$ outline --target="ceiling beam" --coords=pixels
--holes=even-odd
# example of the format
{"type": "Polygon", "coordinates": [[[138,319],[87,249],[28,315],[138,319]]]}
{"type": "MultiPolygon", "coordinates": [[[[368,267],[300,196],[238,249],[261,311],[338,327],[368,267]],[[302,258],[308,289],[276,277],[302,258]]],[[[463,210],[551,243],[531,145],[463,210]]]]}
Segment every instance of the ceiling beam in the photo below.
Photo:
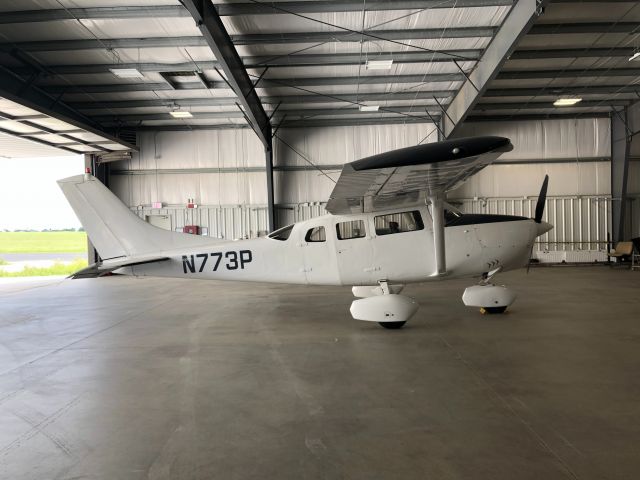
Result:
{"type": "Polygon", "coordinates": [[[510,11],[478,63],[445,111],[443,117],[443,131],[445,139],[451,137],[468,114],[474,107],[511,53],[515,48],[518,40],[526,34],[540,14],[542,8],[548,0],[519,0],[510,11]]]}
{"type": "MultiPolygon", "coordinates": [[[[275,115],[275,118],[280,118],[286,114],[287,119],[295,119],[308,117],[358,115],[364,118],[372,116],[372,112],[361,112],[358,107],[348,106],[350,107],[317,109],[279,109],[275,115]]],[[[92,117],[107,124],[112,123],[149,121],[172,120],[172,117],[167,113],[153,113],[151,114],[132,114],[110,115],[100,115],[92,117]]],[[[394,115],[401,115],[408,118],[411,116],[418,117],[425,121],[430,121],[428,116],[426,115],[424,106],[397,106],[395,107],[380,107],[379,112],[374,113],[373,116],[394,115]]],[[[233,111],[211,112],[191,112],[194,119],[213,119],[244,118],[243,112],[235,110],[233,111]]],[[[435,106],[427,106],[429,112],[432,116],[440,113],[439,107],[435,106]]]]}
{"type": "Polygon", "coordinates": [[[636,51],[633,47],[613,48],[594,48],[584,47],[586,48],[554,49],[527,49],[517,50],[510,55],[510,60],[544,59],[555,58],[590,58],[613,57],[623,57],[630,58],[636,51]]]}
{"type": "MultiPolygon", "coordinates": [[[[124,19],[151,18],[169,18],[190,17],[189,12],[180,5],[138,6],[50,9],[39,9],[24,11],[3,12],[0,18],[0,24],[6,24],[44,22],[59,20],[92,19],[124,19]]],[[[417,9],[421,10],[447,8],[511,6],[514,0],[395,0],[391,2],[387,0],[368,0],[364,6],[366,11],[403,10],[410,10],[417,9]]],[[[340,0],[324,0],[322,1],[290,1],[278,3],[278,7],[294,13],[313,13],[362,11],[363,3],[359,0],[344,1],[340,0]]],[[[280,14],[284,12],[273,9],[269,3],[222,3],[214,5],[220,16],[254,15],[261,14],[280,14]]]]}
{"type": "MultiPolygon", "coordinates": [[[[365,65],[368,60],[392,59],[394,64],[426,63],[439,62],[451,62],[460,57],[470,60],[479,60],[482,50],[477,49],[473,50],[444,50],[436,52],[413,51],[403,52],[396,51],[377,54],[364,57],[358,53],[305,54],[241,57],[246,68],[262,68],[266,66],[273,68],[281,67],[314,66],[365,65]]],[[[117,64],[59,65],[47,66],[47,71],[53,74],[85,74],[110,73],[111,68],[134,68],[141,72],[151,72],[200,71],[220,68],[220,63],[216,61],[198,61],[197,64],[193,62],[175,63],[127,63],[117,64]]],[[[15,69],[19,73],[31,73],[31,70],[21,69],[15,69]]]]}
{"type": "Polygon", "coordinates": [[[515,121],[538,120],[553,120],[566,119],[589,118],[610,118],[610,113],[606,112],[585,112],[583,113],[565,113],[533,114],[521,114],[499,115],[471,115],[466,119],[466,123],[483,122],[500,122],[507,121],[511,122],[515,121]]]}
{"type": "MultiPolygon", "coordinates": [[[[351,103],[358,103],[374,101],[400,101],[431,100],[435,98],[449,98],[456,93],[452,90],[443,90],[439,91],[426,91],[387,93],[333,94],[329,96],[323,95],[293,95],[262,97],[261,101],[263,105],[292,104],[328,103],[341,101],[351,103]]],[[[124,108],[171,107],[213,106],[232,106],[238,101],[236,97],[200,97],[198,98],[185,98],[163,99],[86,102],[67,102],[68,105],[79,110],[112,109],[124,108]]]]}
{"type": "MultiPolygon", "coordinates": [[[[197,36],[190,36],[170,37],[164,37],[101,39],[61,40],[0,43],[0,51],[8,52],[14,49],[26,52],[67,51],[87,50],[91,49],[104,50],[127,48],[159,48],[174,47],[207,46],[205,38],[197,36]]],[[[321,32],[296,32],[277,34],[246,34],[230,35],[231,40],[234,45],[252,45],[325,42],[348,42],[361,43],[361,35],[357,32],[339,31],[325,31],[321,32]]],[[[459,38],[493,37],[497,29],[493,27],[455,27],[451,28],[378,30],[370,31],[375,34],[376,38],[364,36],[362,41],[380,41],[381,38],[391,40],[459,38]]]]}
{"type": "Polygon", "coordinates": [[[376,38],[371,38],[366,35],[362,36],[359,32],[342,31],[296,32],[271,34],[244,34],[231,36],[235,45],[276,44],[325,42],[353,42],[357,43],[371,41],[380,41],[381,39],[396,40],[428,39],[459,38],[493,37],[498,28],[492,27],[449,27],[447,28],[411,29],[377,30],[366,31],[366,33],[374,34],[376,38]]]}
{"type": "MultiPolygon", "coordinates": [[[[430,119],[423,117],[411,116],[413,117],[403,116],[397,116],[393,117],[364,118],[348,119],[341,118],[327,119],[313,119],[294,121],[296,120],[284,120],[282,128],[300,128],[354,126],[373,125],[405,124],[410,123],[423,123],[435,131],[435,127],[430,119]]],[[[439,121],[440,116],[435,115],[431,115],[435,121],[439,121]]]]}
{"type": "MultiPolygon", "coordinates": [[[[358,85],[391,84],[397,83],[412,84],[464,81],[465,77],[462,73],[446,73],[448,74],[414,75],[388,75],[335,77],[301,78],[284,78],[262,79],[258,88],[271,87],[297,87],[345,85],[358,85]]],[[[58,94],[63,93],[99,93],[145,91],[175,90],[172,86],[166,83],[146,83],[117,84],[48,85],[40,85],[50,93],[58,94]]],[[[183,82],[176,84],[177,90],[204,90],[203,83],[199,82],[183,82]]],[[[212,89],[224,89],[229,87],[222,81],[208,81],[212,89]]]]}
{"type": "MultiPolygon", "coordinates": [[[[284,128],[302,128],[325,127],[358,126],[365,125],[381,125],[415,123],[424,123],[427,128],[435,129],[431,121],[426,121],[421,118],[407,117],[385,117],[381,118],[369,118],[347,119],[341,118],[322,120],[311,120],[287,122],[282,123],[284,128]]],[[[243,124],[229,124],[194,124],[156,125],[151,126],[143,125],[136,127],[136,131],[142,132],[149,131],[181,131],[214,130],[239,129],[249,128],[243,124]]],[[[434,117],[434,120],[438,121],[440,117],[434,117]]],[[[425,134],[430,132],[425,129],[425,134]]]]}
{"type": "Polygon", "coordinates": [[[95,134],[136,151],[136,147],[106,132],[101,125],[94,120],[78,112],[64,103],[58,98],[54,98],[40,88],[27,82],[22,78],[3,66],[0,66],[0,96],[19,104],[37,111],[45,115],[55,118],[84,130],[95,134]]]}
{"type": "Polygon", "coordinates": [[[510,88],[490,89],[486,91],[483,98],[517,96],[555,96],[560,95],[583,94],[610,95],[622,93],[629,93],[636,94],[640,93],[640,85],[624,85],[588,86],[579,86],[574,85],[570,86],[535,87],[523,88],[510,88]]]}
{"type": "Polygon", "coordinates": [[[584,3],[600,3],[604,4],[619,3],[637,3],[637,0],[551,0],[551,3],[556,4],[561,4],[584,3]]]}
{"type": "Polygon", "coordinates": [[[606,77],[618,77],[623,76],[636,77],[640,77],[640,68],[614,68],[604,69],[579,68],[581,69],[547,70],[503,70],[497,75],[496,80],[519,79],[538,79],[569,78],[606,77]]]}
{"type": "Polygon", "coordinates": [[[629,22],[607,23],[603,22],[599,23],[593,23],[571,23],[549,24],[537,24],[532,27],[528,33],[530,35],[574,34],[591,34],[614,33],[637,33],[640,28],[640,23],[636,22],[629,22]]]}
{"type": "Polygon", "coordinates": [[[472,113],[479,113],[484,111],[499,110],[517,110],[558,108],[560,111],[564,108],[605,108],[613,106],[625,106],[630,104],[634,101],[630,99],[607,99],[605,100],[584,100],[573,106],[567,107],[555,107],[552,101],[539,101],[508,103],[478,103],[472,113]]]}
{"type": "Polygon", "coordinates": [[[254,86],[237,51],[220,18],[212,3],[207,0],[202,1],[192,0],[182,0],[183,4],[193,17],[207,44],[220,64],[226,77],[226,81],[235,93],[248,121],[266,149],[271,151],[271,128],[270,121],[255,91],[254,86]]]}

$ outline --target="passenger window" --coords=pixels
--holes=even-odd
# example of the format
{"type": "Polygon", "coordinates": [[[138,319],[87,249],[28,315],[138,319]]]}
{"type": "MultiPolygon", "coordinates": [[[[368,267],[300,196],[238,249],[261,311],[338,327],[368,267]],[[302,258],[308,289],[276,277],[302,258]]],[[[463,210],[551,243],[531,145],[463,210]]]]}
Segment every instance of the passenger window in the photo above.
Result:
{"type": "Polygon", "coordinates": [[[425,228],[419,211],[411,211],[409,212],[396,213],[386,215],[376,216],[374,220],[376,232],[377,235],[384,235],[422,230],[425,228]]]}
{"type": "Polygon", "coordinates": [[[355,221],[343,222],[336,224],[337,237],[339,240],[343,240],[357,238],[363,238],[366,234],[364,222],[363,220],[353,220],[355,221]]]}
{"type": "Polygon", "coordinates": [[[268,235],[268,237],[275,240],[286,241],[289,237],[293,228],[294,225],[291,225],[284,227],[275,231],[268,235]]]}
{"type": "Polygon", "coordinates": [[[322,226],[318,226],[320,227],[315,227],[309,230],[308,231],[305,237],[305,241],[310,243],[317,242],[325,242],[326,240],[325,228],[322,226]]]}

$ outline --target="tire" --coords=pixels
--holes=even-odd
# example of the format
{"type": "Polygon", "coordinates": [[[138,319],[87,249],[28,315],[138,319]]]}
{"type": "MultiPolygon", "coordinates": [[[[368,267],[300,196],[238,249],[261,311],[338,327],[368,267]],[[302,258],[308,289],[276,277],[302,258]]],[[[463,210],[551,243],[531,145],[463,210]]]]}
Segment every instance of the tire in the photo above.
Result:
{"type": "Polygon", "coordinates": [[[484,312],[482,313],[493,314],[501,314],[505,312],[507,308],[507,306],[503,306],[499,307],[485,307],[480,310],[484,310],[484,312]]]}
{"type": "Polygon", "coordinates": [[[399,329],[403,327],[406,323],[406,321],[403,321],[399,322],[378,322],[381,326],[387,329],[399,329]]]}

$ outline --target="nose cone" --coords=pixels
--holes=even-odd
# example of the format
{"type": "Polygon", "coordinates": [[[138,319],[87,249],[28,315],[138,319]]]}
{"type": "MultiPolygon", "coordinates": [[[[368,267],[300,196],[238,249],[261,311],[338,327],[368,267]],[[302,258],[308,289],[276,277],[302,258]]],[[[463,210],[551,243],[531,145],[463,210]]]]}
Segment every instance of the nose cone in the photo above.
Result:
{"type": "Polygon", "coordinates": [[[551,224],[544,221],[542,221],[536,225],[537,229],[537,236],[541,236],[549,231],[554,228],[551,224]]]}

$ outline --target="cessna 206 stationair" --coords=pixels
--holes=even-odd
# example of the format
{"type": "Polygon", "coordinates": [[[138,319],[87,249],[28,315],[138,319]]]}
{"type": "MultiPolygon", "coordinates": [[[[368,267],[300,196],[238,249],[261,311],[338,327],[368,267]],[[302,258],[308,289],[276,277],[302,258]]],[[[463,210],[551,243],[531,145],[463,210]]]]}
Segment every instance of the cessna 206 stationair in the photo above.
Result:
{"type": "Polygon", "coordinates": [[[326,207],[329,214],[282,228],[265,237],[238,241],[223,240],[162,230],[141,220],[98,180],[89,174],[70,177],[58,182],[103,260],[74,274],[73,278],[97,277],[113,271],[130,275],[320,285],[351,286],[355,297],[350,310],[355,319],[378,322],[386,328],[401,328],[419,307],[411,298],[399,294],[404,284],[464,277],[480,277],[479,284],[466,289],[463,296],[464,305],[479,307],[490,313],[501,313],[514,301],[515,295],[509,288],[490,284],[491,277],[501,271],[523,267],[528,263],[534,240],[553,227],[542,221],[548,178],[544,180],[533,219],[516,216],[459,213],[444,201],[444,195],[513,147],[509,139],[500,137],[476,137],[451,140],[401,149],[362,159],[345,165],[326,207]]]}

